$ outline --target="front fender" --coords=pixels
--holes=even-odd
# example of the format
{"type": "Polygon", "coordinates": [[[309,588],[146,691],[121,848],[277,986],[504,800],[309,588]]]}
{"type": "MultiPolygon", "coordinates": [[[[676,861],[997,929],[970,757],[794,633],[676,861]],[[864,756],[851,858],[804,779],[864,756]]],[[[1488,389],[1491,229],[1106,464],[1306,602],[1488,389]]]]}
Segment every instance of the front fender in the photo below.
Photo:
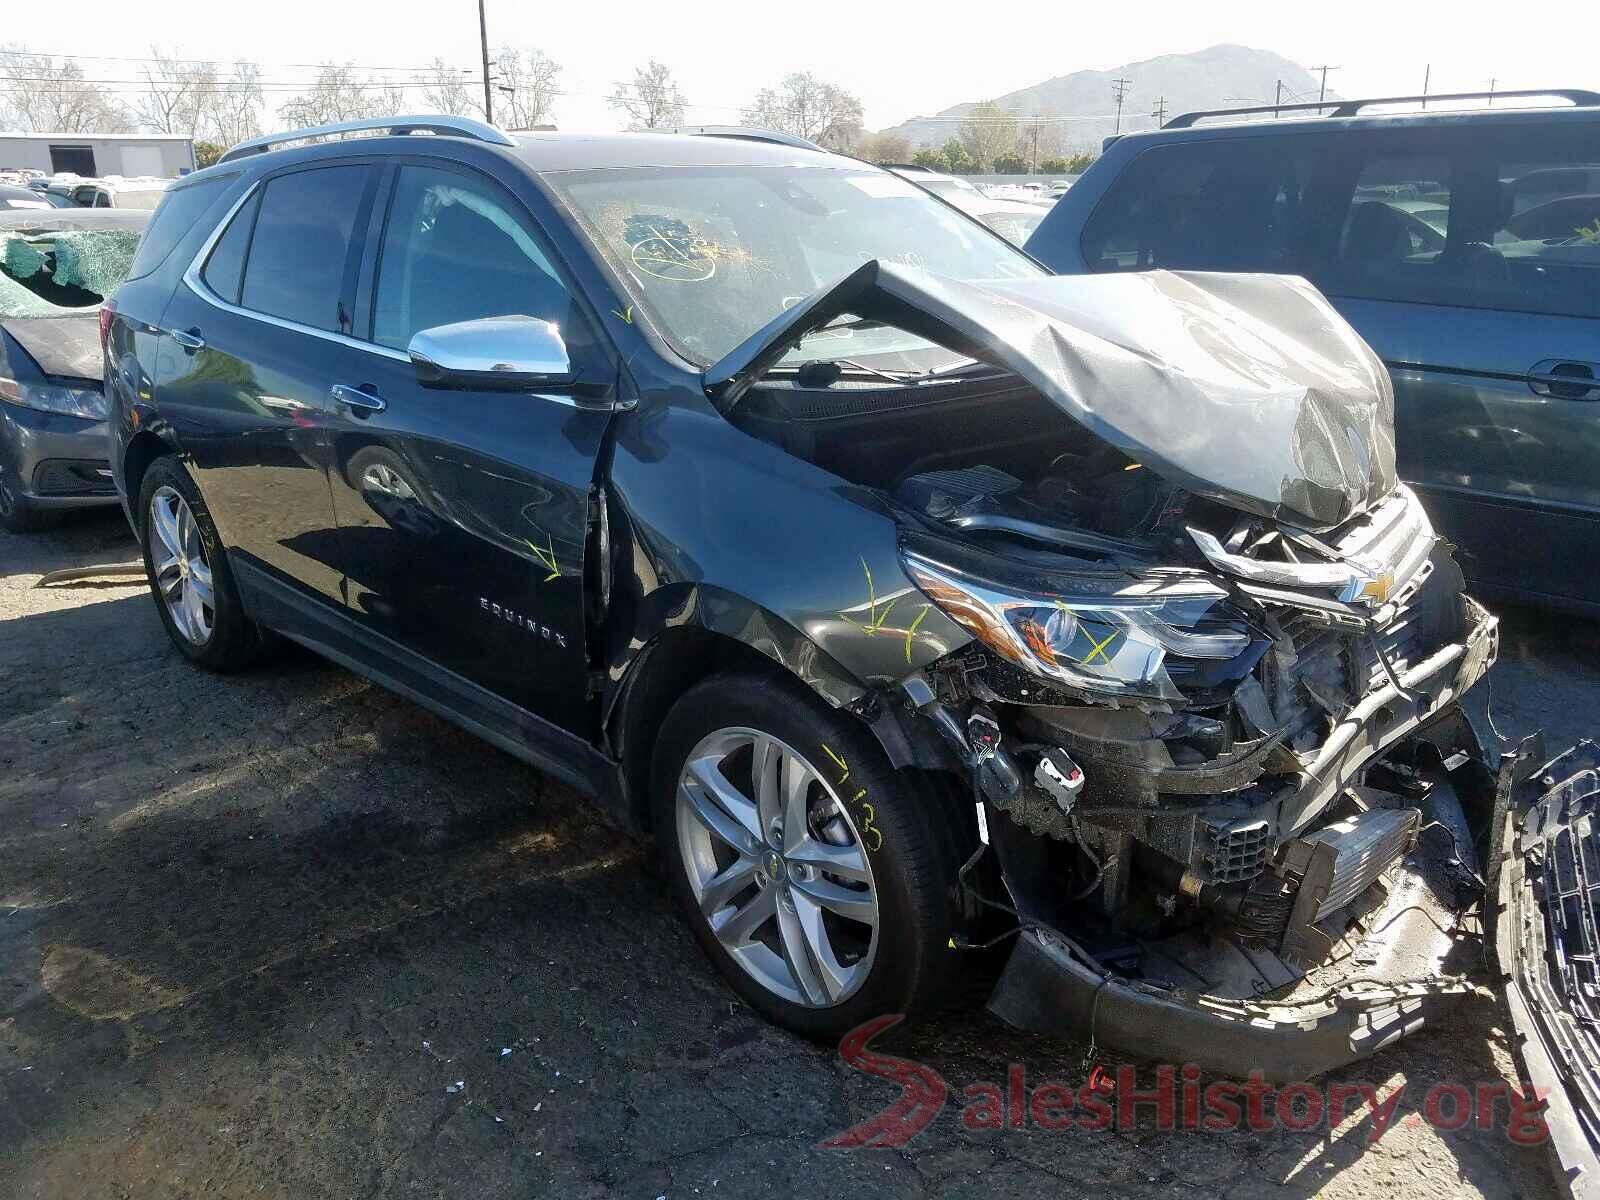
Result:
{"type": "Polygon", "coordinates": [[[891,685],[971,639],[914,587],[901,566],[897,525],[874,491],[854,486],[736,428],[710,409],[664,406],[625,415],[619,427],[606,487],[611,569],[604,658],[611,686],[619,685],[634,657],[665,630],[681,625],[697,626],[746,644],[791,672],[835,707],[851,703],[873,687],[891,685]]]}

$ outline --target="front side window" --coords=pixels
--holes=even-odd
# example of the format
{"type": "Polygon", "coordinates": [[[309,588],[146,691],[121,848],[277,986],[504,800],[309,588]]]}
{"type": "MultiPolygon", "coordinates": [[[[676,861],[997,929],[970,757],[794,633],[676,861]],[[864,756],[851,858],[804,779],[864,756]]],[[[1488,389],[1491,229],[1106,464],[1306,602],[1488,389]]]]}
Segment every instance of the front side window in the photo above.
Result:
{"type": "Polygon", "coordinates": [[[275,177],[264,186],[239,299],[242,307],[322,330],[339,331],[342,324],[340,308],[349,249],[368,174],[365,165],[345,165],[311,169],[275,177]]]}
{"type": "Polygon", "coordinates": [[[374,297],[372,341],[403,351],[416,331],[484,317],[511,315],[532,316],[555,323],[570,344],[582,338],[568,292],[528,223],[496,189],[460,173],[429,167],[403,166],[399,173],[384,234],[374,297]]]}
{"type": "Polygon", "coordinates": [[[1286,273],[1297,271],[1306,232],[1306,190],[1317,155],[1315,139],[1299,136],[1274,135],[1229,139],[1211,139],[1152,147],[1134,158],[1099,202],[1083,229],[1080,246],[1089,269],[1098,272],[1140,270],[1155,268],[1286,273]]]}
{"type": "MultiPolygon", "coordinates": [[[[1000,237],[891,173],[866,168],[763,166],[623,169],[553,172],[545,177],[562,193],[639,301],[678,349],[693,361],[716,361],[792,305],[871,260],[914,266],[960,280],[1031,277],[1043,270],[1000,237]]],[[[834,339],[852,358],[901,353],[929,344],[902,330],[848,329],[834,339]]]]}

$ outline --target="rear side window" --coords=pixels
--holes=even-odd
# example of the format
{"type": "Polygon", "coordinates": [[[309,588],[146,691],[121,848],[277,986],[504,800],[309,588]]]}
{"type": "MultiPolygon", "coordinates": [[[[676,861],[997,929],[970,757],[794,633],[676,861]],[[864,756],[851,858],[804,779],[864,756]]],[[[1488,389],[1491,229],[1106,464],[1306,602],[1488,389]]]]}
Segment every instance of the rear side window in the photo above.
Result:
{"type": "Polygon", "coordinates": [[[220,200],[236,176],[231,174],[203,180],[167,191],[143,234],[128,278],[138,278],[148,274],[160,266],[182,238],[207,216],[213,205],[220,200]]]}
{"type": "Polygon", "coordinates": [[[231,303],[238,304],[245,259],[260,198],[258,191],[242,206],[212,250],[202,271],[202,277],[207,285],[221,297],[231,303]]]}
{"type": "Polygon", "coordinates": [[[243,307],[322,330],[338,331],[344,323],[340,310],[350,246],[368,176],[365,165],[345,165],[312,169],[275,177],[264,186],[239,298],[243,307]]]}
{"type": "Polygon", "coordinates": [[[1340,244],[1325,269],[1314,274],[1315,281],[1331,295],[1591,318],[1600,316],[1600,123],[1474,129],[1448,144],[1419,137],[1365,155],[1348,201],[1340,244]]]}
{"type": "Polygon", "coordinates": [[[1164,268],[1227,271],[1297,272],[1306,228],[1306,191],[1315,157],[1315,142],[1302,136],[1245,137],[1153,146],[1133,159],[1095,208],[1081,235],[1082,253],[1090,270],[1100,272],[1164,268]]]}

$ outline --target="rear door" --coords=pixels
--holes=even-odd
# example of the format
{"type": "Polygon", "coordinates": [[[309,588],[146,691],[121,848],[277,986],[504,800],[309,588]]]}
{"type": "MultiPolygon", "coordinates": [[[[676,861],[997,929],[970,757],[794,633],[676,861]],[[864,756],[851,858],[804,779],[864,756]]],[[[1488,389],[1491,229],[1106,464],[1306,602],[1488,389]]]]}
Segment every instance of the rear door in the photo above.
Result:
{"type": "Polygon", "coordinates": [[[1306,271],[1389,365],[1396,389],[1399,473],[1417,487],[1441,532],[1458,545],[1467,576],[1485,593],[1600,603],[1600,579],[1590,566],[1600,555],[1600,307],[1600,122],[1547,119],[1526,125],[1478,124],[1448,128],[1372,131],[1347,139],[1338,203],[1306,271]]]}
{"type": "Polygon", "coordinates": [[[444,161],[414,159],[390,168],[373,222],[360,305],[367,350],[350,350],[343,356],[331,419],[333,499],[344,549],[350,612],[367,630],[396,641],[452,675],[470,681],[572,732],[587,732],[584,565],[591,487],[610,413],[577,408],[570,394],[470,390],[422,385],[404,349],[419,330],[477,318],[518,314],[557,323],[576,371],[600,394],[615,384],[617,368],[610,351],[595,338],[596,324],[559,266],[535,217],[509,190],[480,171],[444,161]]]}
{"type": "Polygon", "coordinates": [[[344,335],[348,335],[361,245],[375,190],[375,173],[365,164],[342,163],[293,169],[270,177],[252,188],[179,286],[165,313],[156,380],[158,409],[175,427],[221,537],[238,560],[342,605],[342,567],[327,477],[329,387],[337,380],[344,335]]]}

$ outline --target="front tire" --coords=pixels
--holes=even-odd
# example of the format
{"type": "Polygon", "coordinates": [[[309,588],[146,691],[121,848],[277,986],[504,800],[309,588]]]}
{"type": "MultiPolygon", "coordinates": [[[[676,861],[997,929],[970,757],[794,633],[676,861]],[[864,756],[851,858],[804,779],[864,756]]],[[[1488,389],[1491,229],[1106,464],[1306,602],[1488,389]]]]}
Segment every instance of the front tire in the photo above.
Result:
{"type": "Polygon", "coordinates": [[[695,937],[733,989],[766,1018],[805,1037],[837,1038],[870,1018],[891,1012],[916,1016],[937,1007],[946,992],[954,916],[950,886],[955,872],[933,823],[949,819],[935,796],[915,794],[856,718],[830,710],[796,685],[777,676],[715,675],[690,690],[669,713],[658,740],[653,763],[654,819],[663,872],[695,937]]]}
{"type": "Polygon", "coordinates": [[[160,618],[175,647],[189,660],[208,669],[225,672],[245,667],[258,656],[263,641],[260,629],[245,615],[223,548],[197,486],[177,457],[161,456],[145,472],[139,497],[140,535],[147,577],[160,618]]]}

